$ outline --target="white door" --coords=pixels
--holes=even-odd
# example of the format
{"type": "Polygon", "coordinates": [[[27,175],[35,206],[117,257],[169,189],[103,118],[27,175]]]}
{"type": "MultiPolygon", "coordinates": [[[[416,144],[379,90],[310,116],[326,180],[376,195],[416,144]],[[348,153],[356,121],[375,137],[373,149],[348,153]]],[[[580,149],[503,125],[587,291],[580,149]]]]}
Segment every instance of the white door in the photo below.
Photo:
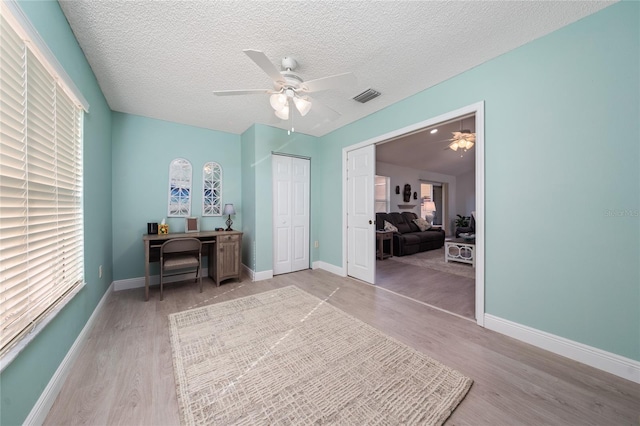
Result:
{"type": "Polygon", "coordinates": [[[375,222],[374,205],[375,145],[370,145],[347,153],[347,275],[373,284],[375,276],[375,222]]]}
{"type": "Polygon", "coordinates": [[[274,246],[273,271],[274,275],[296,271],[309,268],[309,202],[310,160],[277,155],[272,155],[273,192],[273,242],[274,246]]]}

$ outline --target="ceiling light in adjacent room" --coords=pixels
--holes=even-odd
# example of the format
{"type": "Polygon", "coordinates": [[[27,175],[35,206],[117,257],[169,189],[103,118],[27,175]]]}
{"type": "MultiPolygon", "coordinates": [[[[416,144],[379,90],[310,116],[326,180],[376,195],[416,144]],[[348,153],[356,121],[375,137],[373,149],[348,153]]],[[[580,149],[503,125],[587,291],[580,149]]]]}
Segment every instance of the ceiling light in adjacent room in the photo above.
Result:
{"type": "Polygon", "coordinates": [[[465,152],[470,149],[474,146],[475,140],[476,135],[468,130],[463,130],[460,132],[453,132],[453,137],[450,141],[449,148],[455,151],[462,148],[465,152]]]}

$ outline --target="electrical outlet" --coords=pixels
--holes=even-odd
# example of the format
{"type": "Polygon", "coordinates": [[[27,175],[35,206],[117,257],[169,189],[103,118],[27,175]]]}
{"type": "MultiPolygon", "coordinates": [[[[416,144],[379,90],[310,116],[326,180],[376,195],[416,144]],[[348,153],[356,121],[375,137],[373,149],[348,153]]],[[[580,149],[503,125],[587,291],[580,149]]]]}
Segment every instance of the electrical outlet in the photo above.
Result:
{"type": "Polygon", "coordinates": [[[319,247],[319,242],[316,240],[314,243],[314,247],[317,248],[319,247]]]}
{"type": "Polygon", "coordinates": [[[103,267],[101,264],[99,267],[98,273],[99,271],[99,278],[102,278],[103,274],[103,267]]]}

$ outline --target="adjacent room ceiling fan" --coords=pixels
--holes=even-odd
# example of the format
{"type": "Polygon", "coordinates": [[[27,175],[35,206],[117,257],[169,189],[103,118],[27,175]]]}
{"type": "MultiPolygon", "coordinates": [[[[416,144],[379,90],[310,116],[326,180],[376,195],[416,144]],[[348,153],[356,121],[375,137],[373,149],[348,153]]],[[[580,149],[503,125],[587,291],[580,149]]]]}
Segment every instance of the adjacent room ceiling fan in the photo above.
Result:
{"type": "Polygon", "coordinates": [[[283,72],[278,70],[262,51],[247,49],[242,51],[273,80],[273,89],[226,90],[212,92],[218,96],[258,94],[270,94],[270,103],[277,117],[283,120],[288,120],[291,116],[294,105],[301,116],[305,116],[312,108],[317,113],[329,120],[334,120],[341,116],[338,112],[320,103],[315,99],[313,99],[307,94],[331,89],[348,88],[355,86],[356,82],[355,75],[349,72],[308,81],[304,81],[300,75],[294,72],[297,65],[295,58],[287,57],[282,59],[283,72]]]}
{"type": "Polygon", "coordinates": [[[464,122],[464,118],[460,120],[460,131],[456,131],[452,132],[452,138],[440,140],[434,143],[441,143],[446,142],[447,144],[445,150],[451,150],[456,151],[460,150],[461,155],[466,152],[473,147],[476,141],[476,133],[468,129],[463,129],[464,122]]]}

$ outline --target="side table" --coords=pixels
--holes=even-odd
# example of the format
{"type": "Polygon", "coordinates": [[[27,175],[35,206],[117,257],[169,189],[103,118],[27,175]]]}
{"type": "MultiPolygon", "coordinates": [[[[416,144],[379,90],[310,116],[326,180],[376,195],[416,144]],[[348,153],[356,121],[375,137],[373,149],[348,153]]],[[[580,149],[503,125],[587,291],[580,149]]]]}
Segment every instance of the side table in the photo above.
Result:
{"type": "Polygon", "coordinates": [[[377,252],[377,259],[382,260],[393,256],[393,232],[389,231],[376,231],[376,238],[378,247],[377,252]],[[384,253],[384,241],[389,240],[390,249],[390,253],[384,253]]]}
{"type": "Polygon", "coordinates": [[[460,238],[445,241],[445,263],[452,261],[471,264],[475,269],[475,240],[465,240],[460,238]]]}

